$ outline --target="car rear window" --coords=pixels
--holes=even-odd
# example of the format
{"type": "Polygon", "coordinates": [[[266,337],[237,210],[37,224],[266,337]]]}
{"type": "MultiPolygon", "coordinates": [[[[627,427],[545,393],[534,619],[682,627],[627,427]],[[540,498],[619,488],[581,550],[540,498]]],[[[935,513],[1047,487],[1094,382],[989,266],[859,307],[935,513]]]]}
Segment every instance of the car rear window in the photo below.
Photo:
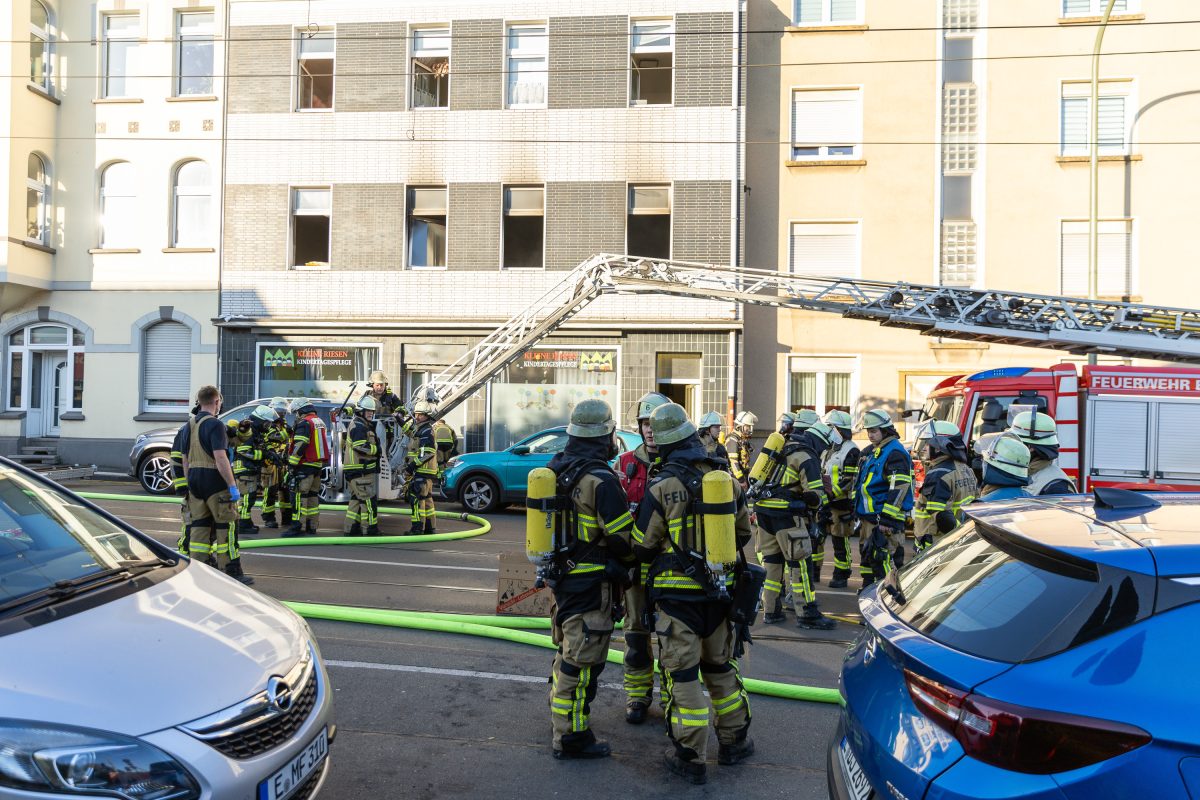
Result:
{"type": "Polygon", "coordinates": [[[904,602],[885,592],[885,603],[904,623],[941,644],[983,658],[1012,664],[1047,657],[1127,626],[1152,614],[1155,588],[1153,578],[1078,559],[970,521],[941,545],[896,572],[904,602]]]}

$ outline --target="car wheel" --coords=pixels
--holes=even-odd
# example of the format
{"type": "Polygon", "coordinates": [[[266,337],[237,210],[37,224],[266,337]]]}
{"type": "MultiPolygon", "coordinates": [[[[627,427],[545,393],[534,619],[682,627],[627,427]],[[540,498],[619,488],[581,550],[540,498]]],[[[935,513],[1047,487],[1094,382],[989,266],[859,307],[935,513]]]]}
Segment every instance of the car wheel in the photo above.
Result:
{"type": "Polygon", "coordinates": [[[500,493],[497,483],[491,478],[484,475],[471,475],[463,482],[459,491],[460,504],[469,511],[477,514],[490,513],[496,510],[500,504],[500,493]]]}
{"type": "Polygon", "coordinates": [[[168,453],[159,451],[142,458],[137,471],[139,481],[144,490],[153,495],[164,495],[171,492],[173,479],[173,469],[168,453]]]}

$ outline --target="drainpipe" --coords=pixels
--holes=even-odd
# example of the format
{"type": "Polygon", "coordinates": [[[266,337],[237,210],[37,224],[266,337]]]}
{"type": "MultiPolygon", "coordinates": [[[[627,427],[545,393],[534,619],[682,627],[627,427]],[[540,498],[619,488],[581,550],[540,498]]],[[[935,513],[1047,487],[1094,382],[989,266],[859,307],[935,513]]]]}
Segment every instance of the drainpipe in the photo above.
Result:
{"type": "MultiPolygon", "coordinates": [[[[746,13],[745,0],[733,0],[732,65],[732,95],[731,100],[733,124],[733,176],[731,181],[730,254],[730,265],[736,268],[741,266],[740,238],[742,233],[740,212],[744,163],[743,125],[744,121],[741,102],[742,86],[742,71],[744,39],[742,31],[746,13]]],[[[726,423],[732,428],[737,402],[737,367],[738,339],[737,331],[729,331],[726,423]]],[[[734,321],[744,318],[740,304],[734,304],[734,321]]]]}
{"type": "MultiPolygon", "coordinates": [[[[1099,161],[1098,100],[1100,57],[1103,40],[1116,0],[1108,0],[1095,39],[1092,57],[1090,106],[1090,168],[1089,191],[1089,242],[1088,297],[1093,300],[1098,298],[1098,165],[1099,161]]],[[[1093,351],[1089,356],[1089,363],[1093,364],[1097,363],[1097,356],[1093,351]]]]}

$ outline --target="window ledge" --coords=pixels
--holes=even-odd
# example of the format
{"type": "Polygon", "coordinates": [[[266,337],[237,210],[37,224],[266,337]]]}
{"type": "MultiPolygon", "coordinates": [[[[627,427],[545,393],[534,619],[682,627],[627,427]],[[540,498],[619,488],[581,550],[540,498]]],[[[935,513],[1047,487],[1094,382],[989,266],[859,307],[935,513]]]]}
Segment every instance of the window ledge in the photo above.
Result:
{"type": "Polygon", "coordinates": [[[189,420],[189,415],[185,412],[142,412],[134,417],[132,421],[139,422],[183,422],[189,420]]]}
{"type": "Polygon", "coordinates": [[[785,161],[785,166],[791,168],[795,167],[800,168],[823,167],[858,167],[865,166],[868,162],[864,159],[832,159],[828,160],[791,160],[785,161]]]}
{"type": "Polygon", "coordinates": [[[60,419],[66,421],[85,421],[85,416],[81,410],[70,410],[65,412],[60,415],[60,419]]]}
{"type": "Polygon", "coordinates": [[[315,272],[330,271],[332,266],[325,264],[323,265],[293,265],[288,267],[289,271],[308,272],[315,272]]]}
{"type": "Polygon", "coordinates": [[[141,253],[140,248],[94,248],[88,250],[88,254],[137,254],[141,253]]]}
{"type": "Polygon", "coordinates": [[[96,105],[107,104],[140,104],[144,102],[144,100],[137,98],[131,98],[115,97],[109,98],[94,98],[91,102],[96,105]]]}
{"type": "Polygon", "coordinates": [[[319,114],[332,113],[336,110],[333,108],[297,108],[294,113],[305,114],[319,114]]]}
{"type": "Polygon", "coordinates": [[[12,241],[17,241],[25,247],[53,255],[57,253],[56,249],[41,242],[35,240],[25,239],[12,241]]]}
{"type": "Polygon", "coordinates": [[[216,248],[210,247],[167,247],[162,250],[163,253],[171,254],[178,253],[214,253],[216,248]]]}
{"type": "MultiPolygon", "coordinates": [[[[1143,154],[1132,154],[1128,155],[1102,155],[1098,157],[1098,161],[1103,162],[1139,162],[1143,160],[1143,154]]],[[[1055,157],[1058,164],[1077,164],[1081,163],[1085,164],[1090,163],[1090,156],[1060,156],[1055,157]]]]}
{"type": "MultiPolygon", "coordinates": [[[[1097,24],[1102,22],[1103,17],[1099,15],[1094,16],[1084,16],[1062,17],[1058,18],[1058,24],[1065,25],[1097,24]]],[[[1122,23],[1143,21],[1146,18],[1144,13],[1136,14],[1114,14],[1110,16],[1109,23],[1122,23]]]]}
{"type": "Polygon", "coordinates": [[[0,412],[0,420],[16,420],[25,419],[27,415],[27,411],[23,410],[7,410],[9,411],[0,412]]]}
{"type": "Polygon", "coordinates": [[[215,95],[188,95],[184,96],[172,96],[165,98],[166,102],[171,103],[194,102],[204,102],[217,101],[219,98],[215,95]]]}
{"type": "Polygon", "coordinates": [[[849,25],[819,25],[805,26],[791,25],[784,28],[785,32],[791,34],[798,34],[820,32],[861,32],[869,30],[869,25],[863,24],[851,24],[849,25]]]}
{"type": "Polygon", "coordinates": [[[30,81],[27,85],[27,89],[31,92],[57,105],[61,105],[61,100],[52,95],[48,90],[41,86],[30,81]]]}

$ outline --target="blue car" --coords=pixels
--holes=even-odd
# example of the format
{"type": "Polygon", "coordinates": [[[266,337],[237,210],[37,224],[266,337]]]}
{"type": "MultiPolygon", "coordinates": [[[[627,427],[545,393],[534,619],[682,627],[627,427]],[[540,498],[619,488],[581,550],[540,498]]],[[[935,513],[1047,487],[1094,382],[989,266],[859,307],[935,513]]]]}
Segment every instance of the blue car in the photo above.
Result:
{"type": "Polygon", "coordinates": [[[1200,739],[1197,667],[1200,658],[1200,495],[1149,495],[1101,489],[1094,496],[1031,499],[971,507],[971,520],[933,549],[859,596],[866,629],[846,655],[840,676],[843,710],[828,755],[829,794],[836,800],[952,800],[974,798],[1197,800],[1200,796],[1200,739]]]}
{"type": "MultiPolygon", "coordinates": [[[[508,503],[523,502],[527,492],[527,475],[530,470],[547,465],[553,456],[565,448],[568,439],[564,426],[547,429],[521,440],[505,450],[470,453],[452,458],[447,464],[442,480],[442,494],[449,500],[458,502],[471,513],[489,513],[508,503]]],[[[617,430],[618,448],[621,453],[641,445],[641,437],[636,433],[617,430]]]]}

